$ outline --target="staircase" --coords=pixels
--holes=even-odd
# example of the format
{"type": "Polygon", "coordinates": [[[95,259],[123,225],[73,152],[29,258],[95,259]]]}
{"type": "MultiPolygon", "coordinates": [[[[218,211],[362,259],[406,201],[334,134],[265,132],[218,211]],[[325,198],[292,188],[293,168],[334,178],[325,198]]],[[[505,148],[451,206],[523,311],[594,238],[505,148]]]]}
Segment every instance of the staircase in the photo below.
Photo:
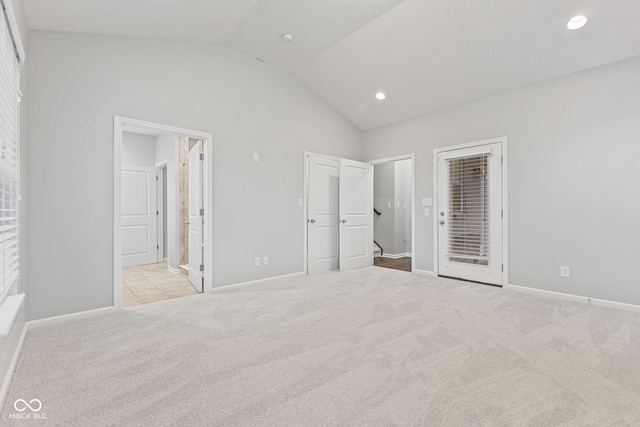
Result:
{"type": "Polygon", "coordinates": [[[374,240],[374,257],[380,257],[382,254],[383,253],[381,248],[374,240]]]}

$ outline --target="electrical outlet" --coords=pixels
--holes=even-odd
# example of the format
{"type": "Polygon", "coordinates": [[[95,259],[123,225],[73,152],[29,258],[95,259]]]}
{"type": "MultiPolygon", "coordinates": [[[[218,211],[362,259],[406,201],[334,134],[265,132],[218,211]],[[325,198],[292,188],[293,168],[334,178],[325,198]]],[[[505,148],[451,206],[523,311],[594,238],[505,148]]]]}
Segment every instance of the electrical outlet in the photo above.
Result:
{"type": "Polygon", "coordinates": [[[570,267],[568,266],[561,266],[560,269],[560,273],[561,277],[569,278],[570,276],[570,267]]]}
{"type": "Polygon", "coordinates": [[[261,261],[260,257],[255,257],[255,266],[257,267],[261,265],[261,261]]]}
{"type": "Polygon", "coordinates": [[[263,265],[265,266],[269,264],[269,258],[268,256],[264,256],[263,259],[263,265]]]}
{"type": "Polygon", "coordinates": [[[257,153],[253,153],[253,162],[259,162],[259,154],[257,153]]]}
{"type": "Polygon", "coordinates": [[[430,211],[429,208],[424,208],[424,216],[428,216],[430,215],[430,211]]]}

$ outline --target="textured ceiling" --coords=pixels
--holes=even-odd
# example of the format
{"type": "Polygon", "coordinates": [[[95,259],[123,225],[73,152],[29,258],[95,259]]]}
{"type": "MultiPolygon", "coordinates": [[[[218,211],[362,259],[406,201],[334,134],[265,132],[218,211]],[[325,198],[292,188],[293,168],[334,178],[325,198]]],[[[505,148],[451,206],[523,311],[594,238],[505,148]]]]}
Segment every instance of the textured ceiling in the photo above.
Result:
{"type": "Polygon", "coordinates": [[[534,83],[640,54],[640,0],[480,0],[178,0],[23,0],[28,27],[35,29],[125,35],[157,38],[206,41],[222,43],[290,71],[360,128],[366,130],[534,83]],[[566,29],[566,22],[577,13],[586,15],[590,22],[583,29],[572,32],[566,29]],[[374,94],[381,89],[389,95],[384,102],[375,101],[374,94]],[[283,33],[293,34],[294,42],[286,42],[281,39],[283,33]]]}

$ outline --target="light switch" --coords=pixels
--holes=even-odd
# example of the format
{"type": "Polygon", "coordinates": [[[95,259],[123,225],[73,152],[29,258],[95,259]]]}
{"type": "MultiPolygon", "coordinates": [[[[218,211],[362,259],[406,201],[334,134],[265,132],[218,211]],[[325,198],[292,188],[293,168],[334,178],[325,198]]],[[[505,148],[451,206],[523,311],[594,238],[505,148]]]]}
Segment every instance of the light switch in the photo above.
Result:
{"type": "Polygon", "coordinates": [[[422,201],[422,205],[425,206],[432,206],[433,202],[432,203],[432,198],[423,198],[422,201]]]}
{"type": "Polygon", "coordinates": [[[428,208],[424,208],[424,216],[429,216],[430,214],[430,209],[428,208]]]}
{"type": "Polygon", "coordinates": [[[397,202],[396,207],[399,208],[400,208],[400,204],[401,206],[400,202],[397,202]]]}
{"type": "Polygon", "coordinates": [[[392,208],[392,206],[391,202],[387,202],[387,208],[390,209],[392,208]]]}
{"type": "Polygon", "coordinates": [[[407,203],[405,202],[403,206],[404,206],[404,209],[407,209],[407,203]]]}
{"type": "Polygon", "coordinates": [[[298,204],[301,208],[303,205],[303,200],[304,199],[300,198],[298,200],[298,204]]]}
{"type": "Polygon", "coordinates": [[[253,161],[257,163],[258,161],[259,163],[259,157],[258,153],[253,153],[253,161]]]}

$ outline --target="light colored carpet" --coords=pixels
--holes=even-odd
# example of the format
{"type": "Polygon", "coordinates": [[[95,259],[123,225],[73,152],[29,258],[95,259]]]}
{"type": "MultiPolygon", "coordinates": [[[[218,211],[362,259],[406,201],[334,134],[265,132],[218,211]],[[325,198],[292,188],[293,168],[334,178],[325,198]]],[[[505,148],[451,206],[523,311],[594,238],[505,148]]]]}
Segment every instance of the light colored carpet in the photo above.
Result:
{"type": "Polygon", "coordinates": [[[640,425],[640,314],[531,296],[498,288],[440,278],[429,278],[389,269],[374,267],[353,271],[282,280],[264,290],[239,289],[233,292],[193,296],[141,306],[115,314],[29,331],[1,419],[8,425],[227,426],[244,425],[295,426],[349,425],[366,426],[393,425],[461,426],[640,425]],[[15,399],[40,399],[47,420],[11,421],[15,399]]]}

